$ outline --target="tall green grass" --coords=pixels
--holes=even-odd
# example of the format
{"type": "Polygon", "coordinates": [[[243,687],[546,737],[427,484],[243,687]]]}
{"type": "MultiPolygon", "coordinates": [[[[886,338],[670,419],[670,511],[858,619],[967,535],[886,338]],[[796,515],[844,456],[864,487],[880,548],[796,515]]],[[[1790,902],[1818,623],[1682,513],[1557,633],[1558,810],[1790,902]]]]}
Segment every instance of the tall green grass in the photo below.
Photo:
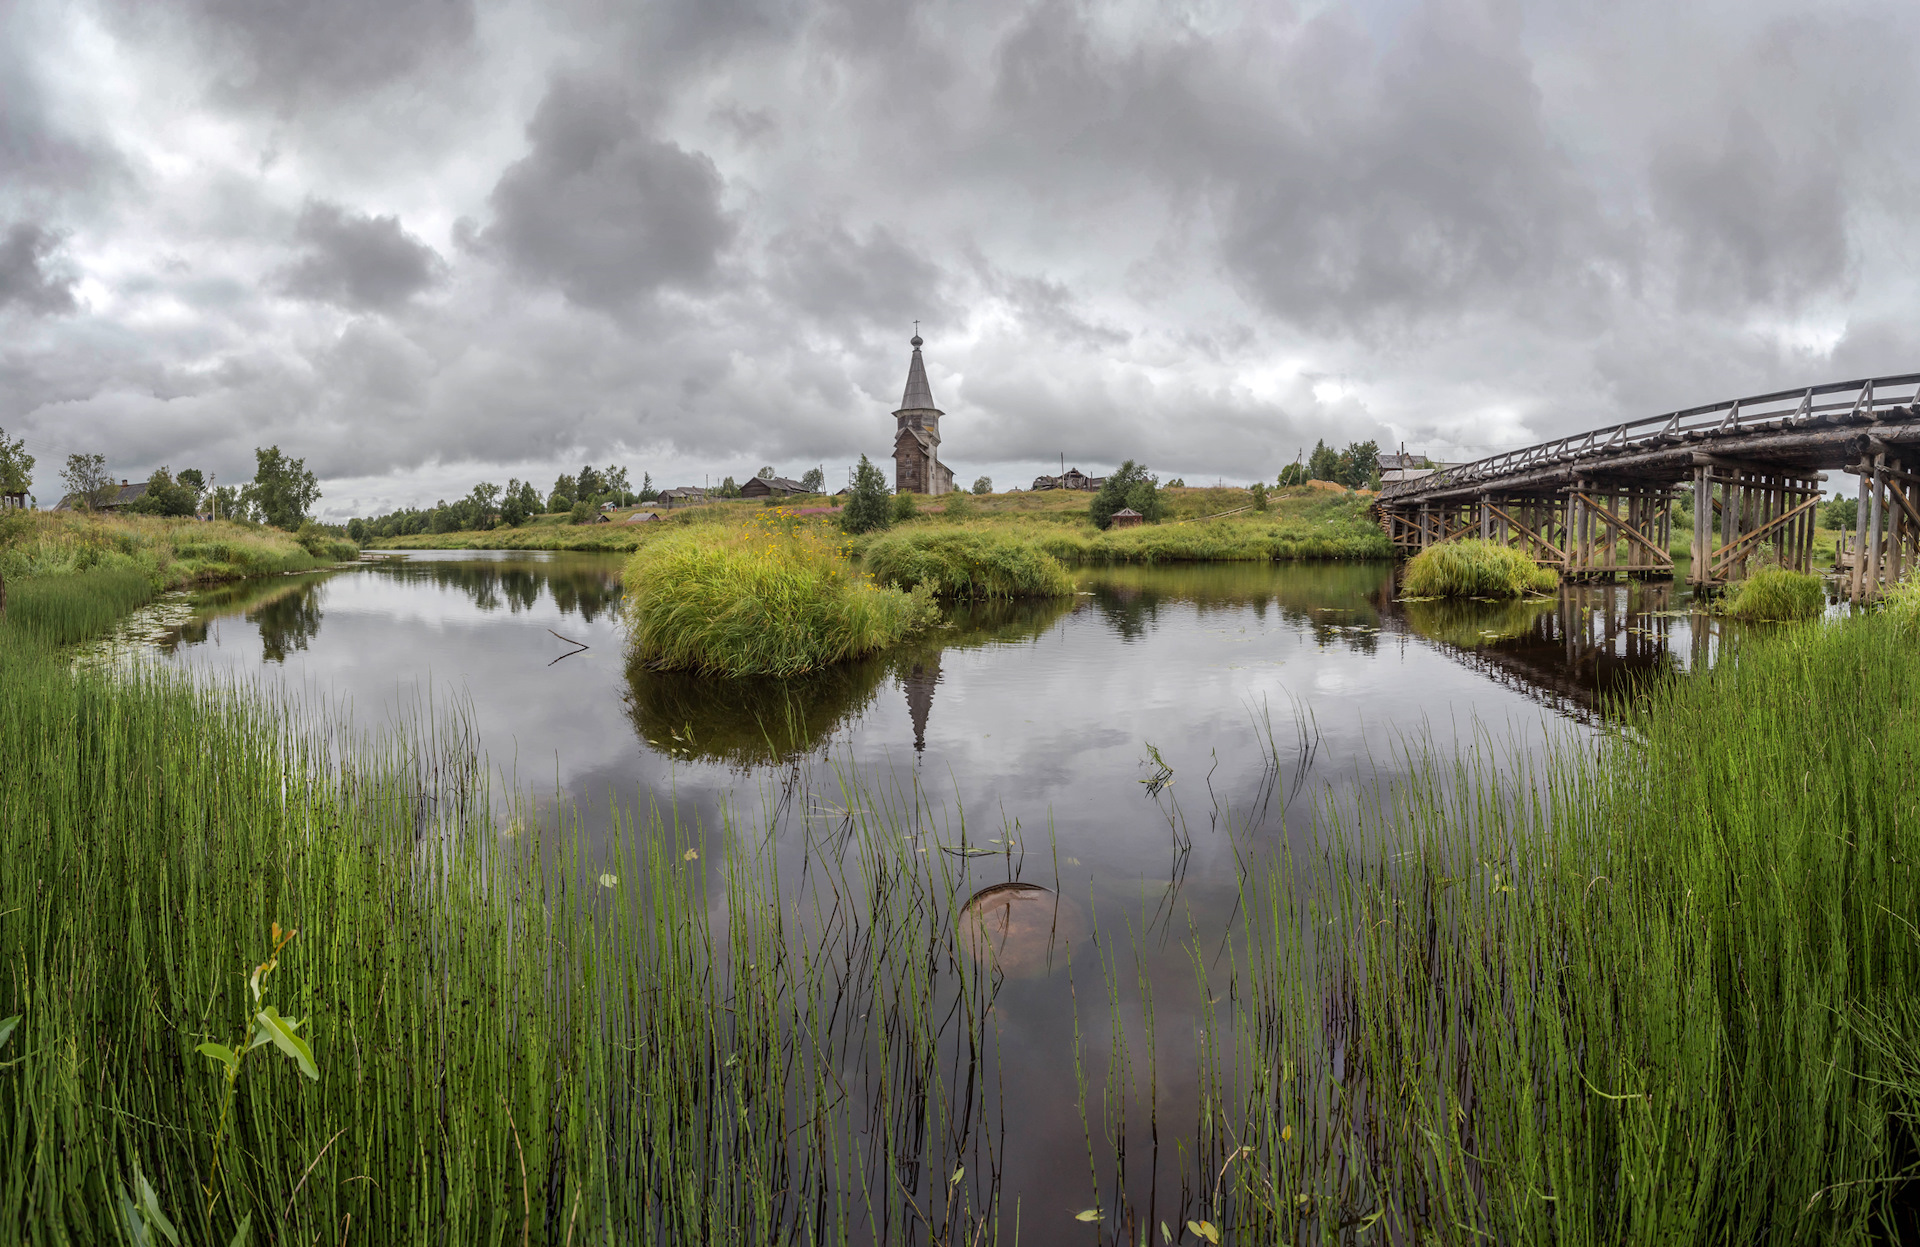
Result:
{"type": "Polygon", "coordinates": [[[1753,621],[1786,621],[1812,618],[1822,613],[1826,605],[1825,588],[1819,577],[1776,567],[1759,569],[1738,583],[1717,604],[1717,611],[1732,618],[1753,621]]]}
{"type": "Polygon", "coordinates": [[[1556,570],[1540,567],[1520,551],[1497,543],[1476,539],[1462,539],[1427,547],[1406,564],[1401,592],[1412,597],[1471,597],[1512,598],[1554,591],[1560,582],[1556,570]]]}
{"type": "Polygon", "coordinates": [[[65,645],[95,637],[112,629],[126,614],[152,599],[155,590],[146,572],[124,565],[103,567],[67,576],[51,576],[10,582],[7,587],[6,613],[0,627],[50,646],[65,645]]]}
{"type": "Polygon", "coordinates": [[[979,529],[936,529],[892,533],[866,544],[860,560],[879,582],[908,590],[924,585],[938,597],[985,599],[1070,596],[1076,589],[1072,578],[1058,560],[1040,549],[1035,542],[1004,533],[979,529]]]}
{"type": "Polygon", "coordinates": [[[1201,1130],[1215,1157],[1234,1153],[1220,1210],[1232,1241],[1333,1241],[1355,1225],[1391,1241],[1764,1244],[1895,1242],[1912,1232],[1920,1009],[1920,820],[1910,796],[1910,759],[1920,753],[1920,658],[1891,612],[1828,626],[1800,625],[1709,671],[1647,687],[1616,708],[1617,726],[1597,749],[1567,737],[1540,758],[1496,759],[1477,749],[1448,762],[1410,749],[1401,782],[1326,812],[1315,849],[1248,881],[1246,955],[1235,974],[1231,1091],[1201,1130]]]}
{"type": "Polygon", "coordinates": [[[948,925],[958,884],[944,855],[916,855],[898,830],[919,818],[879,793],[847,791],[809,871],[815,891],[784,892],[761,838],[681,825],[657,812],[617,822],[608,842],[592,848],[564,812],[534,809],[493,790],[457,719],[374,741],[240,689],[195,689],[148,671],[107,678],[74,671],[40,641],[9,625],[0,635],[0,821],[9,867],[0,874],[0,1018],[19,1018],[0,1048],[0,1238],[35,1244],[162,1241],[151,1207],[192,1243],[227,1244],[245,1222],[254,1242],[761,1243],[998,1238],[982,1053],[991,986],[955,954],[948,925]],[[196,1048],[232,1042],[257,1007],[248,974],[271,953],[273,923],[297,930],[269,979],[266,998],[310,1046],[316,1079],[266,1047],[247,1056],[227,1115],[225,1067],[196,1048]]]}
{"type": "Polygon", "coordinates": [[[753,532],[702,527],[648,541],[630,559],[625,569],[626,617],[634,657],[658,669],[733,676],[795,676],[882,649],[931,623],[935,613],[929,591],[908,592],[880,587],[852,567],[842,550],[816,537],[768,527],[753,532]]]}

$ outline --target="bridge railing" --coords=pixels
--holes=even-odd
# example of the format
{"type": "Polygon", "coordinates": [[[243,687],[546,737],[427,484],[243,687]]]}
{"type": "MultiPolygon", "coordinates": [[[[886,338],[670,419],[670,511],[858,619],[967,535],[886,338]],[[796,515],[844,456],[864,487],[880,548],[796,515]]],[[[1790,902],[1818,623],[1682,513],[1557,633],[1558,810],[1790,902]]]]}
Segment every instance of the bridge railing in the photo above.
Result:
{"type": "Polygon", "coordinates": [[[1871,417],[1876,410],[1920,403],[1920,373],[1904,373],[1759,394],[1638,419],[1502,453],[1432,473],[1417,480],[1394,482],[1381,489],[1380,502],[1514,476],[1525,472],[1638,449],[1654,448],[1687,440],[1695,433],[1726,435],[1778,422],[1841,423],[1871,417]],[[1912,386],[1915,390],[1900,398],[1884,392],[1912,386]]]}

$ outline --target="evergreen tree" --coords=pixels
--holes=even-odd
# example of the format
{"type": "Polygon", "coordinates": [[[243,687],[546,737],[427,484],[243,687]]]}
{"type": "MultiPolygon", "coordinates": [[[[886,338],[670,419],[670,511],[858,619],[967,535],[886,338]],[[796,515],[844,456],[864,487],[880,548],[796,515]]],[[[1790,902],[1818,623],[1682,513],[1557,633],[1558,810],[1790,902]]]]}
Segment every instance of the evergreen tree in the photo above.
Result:
{"type": "Polygon", "coordinates": [[[844,532],[859,533],[886,528],[891,523],[890,502],[884,474],[863,454],[854,474],[850,491],[840,522],[844,532]]]}
{"type": "Polygon", "coordinates": [[[1316,445],[1306,464],[1307,479],[1316,480],[1337,481],[1339,468],[1339,454],[1325,445],[1324,440],[1317,440],[1316,445]]]}

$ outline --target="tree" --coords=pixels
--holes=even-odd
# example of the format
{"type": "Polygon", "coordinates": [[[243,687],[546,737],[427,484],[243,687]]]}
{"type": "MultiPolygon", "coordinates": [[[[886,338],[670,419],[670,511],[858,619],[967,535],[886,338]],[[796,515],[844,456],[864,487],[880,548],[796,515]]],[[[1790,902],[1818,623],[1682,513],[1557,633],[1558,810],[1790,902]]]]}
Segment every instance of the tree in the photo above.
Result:
{"type": "Polygon", "coordinates": [[[1256,481],[1251,487],[1253,509],[1258,512],[1264,512],[1269,509],[1267,489],[1264,483],[1256,481]]]}
{"type": "Polygon", "coordinates": [[[1150,474],[1146,466],[1128,460],[1117,470],[1106,478],[1089,505],[1089,516],[1097,527],[1103,530],[1110,527],[1114,513],[1124,508],[1130,508],[1142,515],[1148,523],[1157,521],[1164,514],[1164,502],[1159,492],[1158,479],[1150,474]]]}
{"type": "Polygon", "coordinates": [[[773,479],[776,475],[774,468],[770,466],[763,466],[756,474],[759,479],[773,479]]]}
{"type": "Polygon", "coordinates": [[[107,471],[104,455],[74,453],[68,455],[66,465],[61,474],[69,495],[80,506],[91,509],[103,504],[109,499],[113,482],[107,471]]]}
{"type": "Polygon", "coordinates": [[[242,491],[233,486],[221,486],[212,490],[208,500],[209,508],[216,518],[241,522],[250,522],[253,518],[251,501],[244,496],[242,491]]]}
{"type": "Polygon", "coordinates": [[[191,489],[197,497],[206,490],[206,482],[205,477],[199,469],[190,468],[183,470],[175,475],[175,480],[178,484],[191,489]]]}
{"type": "Polygon", "coordinates": [[[1351,489],[1357,489],[1366,485],[1378,472],[1378,446],[1376,441],[1352,442],[1337,456],[1335,474],[1329,478],[1351,489]]]}
{"type": "Polygon", "coordinates": [[[911,490],[903,490],[893,495],[891,502],[891,519],[896,522],[910,520],[917,515],[917,497],[911,490]]]}
{"type": "Polygon", "coordinates": [[[724,479],[717,492],[719,496],[726,498],[736,498],[741,493],[733,477],[729,476],[724,479]]]}
{"type": "Polygon", "coordinates": [[[577,480],[577,487],[573,495],[576,501],[592,501],[605,490],[605,483],[600,473],[590,465],[582,468],[577,480]]]}
{"type": "Polygon", "coordinates": [[[194,515],[199,498],[193,489],[178,482],[167,466],[161,466],[149,476],[145,493],[127,508],[137,513],[175,517],[194,515]]]}
{"type": "Polygon", "coordinates": [[[490,482],[482,481],[474,487],[469,497],[473,509],[474,527],[481,530],[491,530],[497,510],[496,503],[500,495],[500,487],[490,482]]]}
{"type": "Polygon", "coordinates": [[[971,492],[976,495],[987,495],[993,493],[993,486],[990,478],[984,475],[977,478],[972,484],[971,492]]]}
{"type": "Polygon", "coordinates": [[[524,524],[529,514],[523,504],[523,483],[517,478],[511,478],[501,498],[499,509],[500,522],[510,527],[517,527],[524,524]]]}
{"type": "Polygon", "coordinates": [[[617,467],[611,465],[601,473],[602,485],[602,492],[619,496],[617,500],[623,502],[631,491],[627,469],[623,466],[617,467]]]}
{"type": "Polygon", "coordinates": [[[1283,488],[1299,486],[1307,483],[1310,478],[1307,466],[1302,462],[1298,460],[1285,466],[1278,475],[1277,484],[1283,488]]]}
{"type": "Polygon", "coordinates": [[[650,474],[643,472],[643,479],[638,499],[642,502],[651,502],[657,500],[659,491],[652,484],[650,474]]]}
{"type": "Polygon", "coordinates": [[[25,494],[30,488],[35,458],[25,450],[24,438],[10,441],[6,438],[4,430],[0,428],[0,494],[25,494]]]}
{"type": "Polygon", "coordinates": [[[304,460],[287,459],[276,446],[256,449],[256,473],[253,481],[244,492],[265,523],[289,531],[297,530],[320,495],[315,474],[304,468],[304,460]]]}
{"type": "Polygon", "coordinates": [[[825,480],[823,466],[818,466],[808,470],[799,478],[804,491],[810,494],[817,494],[823,492],[825,480]]]}
{"type": "Polygon", "coordinates": [[[570,514],[570,523],[576,525],[591,523],[597,515],[597,510],[593,503],[583,499],[575,502],[570,514]]]}
{"type": "Polygon", "coordinates": [[[1316,445],[1307,462],[1307,479],[1333,481],[1338,480],[1339,454],[1327,446],[1323,440],[1317,440],[1316,445]]]}
{"type": "Polygon", "coordinates": [[[849,533],[860,533],[887,528],[891,522],[890,503],[885,478],[881,471],[863,454],[854,472],[850,490],[840,521],[842,529],[849,533]]]}
{"type": "Polygon", "coordinates": [[[563,474],[557,478],[548,498],[546,509],[549,512],[559,512],[570,511],[575,499],[579,497],[577,480],[572,476],[563,474]]]}

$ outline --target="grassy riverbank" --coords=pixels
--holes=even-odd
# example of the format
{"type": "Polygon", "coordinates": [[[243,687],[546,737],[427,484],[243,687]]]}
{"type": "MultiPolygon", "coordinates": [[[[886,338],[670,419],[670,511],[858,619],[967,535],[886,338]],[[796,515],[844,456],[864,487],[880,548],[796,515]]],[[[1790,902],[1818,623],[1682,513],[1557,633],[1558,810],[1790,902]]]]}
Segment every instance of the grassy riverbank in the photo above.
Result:
{"type": "Polygon", "coordinates": [[[1033,543],[998,531],[979,529],[945,529],[891,534],[866,544],[861,563],[881,583],[909,590],[925,585],[934,596],[949,598],[994,599],[1072,596],[1075,584],[1062,564],[1033,543]]]}
{"type": "Polygon", "coordinates": [[[304,571],[357,557],[359,547],[314,525],[296,534],[265,526],[126,515],[101,515],[40,511],[12,511],[0,516],[0,573],[10,585],[21,580],[64,577],[83,572],[121,570],[137,573],[159,590],[286,572],[304,571]]]}
{"type": "MultiPolygon", "coordinates": [[[[1250,491],[1231,487],[1166,489],[1167,515],[1162,522],[1130,529],[1098,530],[1087,515],[1090,494],[1056,491],[960,496],[962,500],[920,499],[917,515],[889,531],[905,535],[956,530],[1001,533],[1031,542],[1066,565],[1217,561],[1390,560],[1392,548],[1366,511],[1373,497],[1319,485],[1269,491],[1269,510],[1256,510],[1250,491]]],[[[567,549],[631,551],[680,525],[756,526],[768,515],[788,516],[797,525],[837,533],[838,514],[824,499],[810,499],[771,508],[756,502],[714,502],[666,513],[665,524],[627,524],[621,511],[611,523],[574,526],[539,522],[516,529],[418,535],[374,542],[382,549],[567,549]]],[[[852,543],[856,552],[883,535],[871,534],[852,543]]]]}

